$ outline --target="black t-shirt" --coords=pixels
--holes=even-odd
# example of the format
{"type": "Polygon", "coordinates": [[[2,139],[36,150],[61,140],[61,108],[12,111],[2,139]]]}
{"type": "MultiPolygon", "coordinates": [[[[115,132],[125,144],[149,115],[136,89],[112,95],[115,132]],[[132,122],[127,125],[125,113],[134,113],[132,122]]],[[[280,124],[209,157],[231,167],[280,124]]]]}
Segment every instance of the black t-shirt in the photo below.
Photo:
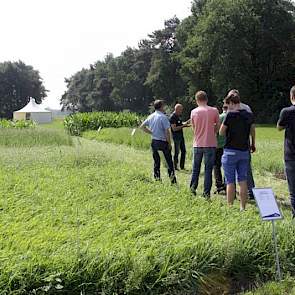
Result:
{"type": "MultiPolygon", "coordinates": [[[[183,124],[182,120],[180,116],[178,116],[173,112],[171,116],[170,117],[170,123],[171,125],[174,124],[176,125],[176,127],[182,126],[183,124]]],[[[173,138],[182,138],[183,136],[183,129],[182,129],[178,131],[173,131],[171,128],[172,132],[173,138]]]]}
{"type": "Polygon", "coordinates": [[[284,151],[284,157],[286,161],[291,161],[295,160],[295,106],[291,106],[287,108],[285,108],[281,111],[278,123],[278,125],[285,128],[285,132],[284,151]]]}
{"type": "Polygon", "coordinates": [[[238,150],[245,151],[249,150],[249,139],[251,126],[254,122],[254,118],[253,114],[245,110],[236,111],[228,112],[226,116],[223,124],[227,127],[225,148],[238,150]]]}

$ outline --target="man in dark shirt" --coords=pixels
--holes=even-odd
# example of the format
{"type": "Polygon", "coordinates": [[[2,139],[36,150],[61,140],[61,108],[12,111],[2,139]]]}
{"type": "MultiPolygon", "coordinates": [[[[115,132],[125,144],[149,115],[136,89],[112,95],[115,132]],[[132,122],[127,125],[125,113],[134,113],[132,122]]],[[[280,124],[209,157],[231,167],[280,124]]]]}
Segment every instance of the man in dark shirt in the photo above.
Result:
{"type": "Polygon", "coordinates": [[[174,111],[170,117],[170,121],[172,133],[174,144],[174,164],[175,170],[178,170],[178,165],[179,151],[181,151],[180,165],[180,169],[184,169],[185,164],[186,150],[185,142],[183,132],[183,128],[187,127],[190,125],[186,122],[182,123],[182,119],[181,116],[183,111],[183,107],[180,103],[175,105],[175,109],[174,111]]]}
{"type": "Polygon", "coordinates": [[[224,153],[222,157],[222,161],[227,187],[227,196],[228,204],[232,205],[234,201],[236,188],[235,183],[237,178],[240,188],[240,205],[241,211],[245,209],[247,198],[247,192],[248,190],[247,183],[249,164],[249,149],[253,152],[256,150],[255,145],[255,131],[253,114],[241,108],[239,93],[234,93],[227,96],[225,103],[228,107],[229,112],[228,112],[224,121],[220,129],[220,135],[226,135],[226,142],[224,148],[224,153]],[[249,139],[251,134],[251,146],[249,139]]]}
{"type": "MultiPolygon", "coordinates": [[[[255,188],[255,183],[252,170],[251,158],[251,154],[249,151],[249,162],[248,173],[248,177],[247,181],[249,198],[252,199],[254,199],[254,197],[252,189],[255,188]]],[[[240,105],[240,107],[241,109],[253,114],[252,110],[250,106],[246,104],[241,102],[240,105]]],[[[238,90],[236,89],[232,89],[228,94],[228,95],[236,93],[239,95],[240,95],[238,90]]]]}
{"type": "Polygon", "coordinates": [[[295,218],[295,86],[292,86],[290,93],[290,98],[292,106],[282,109],[277,125],[278,130],[285,130],[284,152],[285,168],[288,184],[289,189],[292,208],[293,218],[295,218]]]}

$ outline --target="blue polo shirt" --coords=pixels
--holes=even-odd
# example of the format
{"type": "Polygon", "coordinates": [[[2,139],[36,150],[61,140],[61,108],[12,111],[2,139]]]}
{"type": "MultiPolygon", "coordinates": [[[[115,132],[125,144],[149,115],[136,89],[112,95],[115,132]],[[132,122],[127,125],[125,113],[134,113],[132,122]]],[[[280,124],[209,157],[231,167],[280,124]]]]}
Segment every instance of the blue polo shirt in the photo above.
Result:
{"type": "Polygon", "coordinates": [[[156,111],[148,117],[143,123],[143,125],[149,128],[152,132],[152,139],[156,140],[167,141],[165,131],[170,128],[170,123],[168,117],[163,113],[159,111],[156,111]]]}

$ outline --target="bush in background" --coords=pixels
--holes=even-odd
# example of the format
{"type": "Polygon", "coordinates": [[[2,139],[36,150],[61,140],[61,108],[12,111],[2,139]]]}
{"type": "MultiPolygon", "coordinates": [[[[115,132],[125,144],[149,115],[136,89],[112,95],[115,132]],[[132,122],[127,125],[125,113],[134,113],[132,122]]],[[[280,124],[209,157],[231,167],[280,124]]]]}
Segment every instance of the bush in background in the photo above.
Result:
{"type": "Polygon", "coordinates": [[[36,123],[34,121],[30,120],[24,120],[12,121],[4,119],[0,119],[0,128],[31,128],[36,127],[36,123]]]}
{"type": "Polygon", "coordinates": [[[64,125],[67,131],[72,135],[80,135],[83,131],[90,130],[96,130],[100,128],[111,127],[115,128],[124,127],[137,127],[140,123],[141,117],[135,113],[125,112],[116,113],[114,112],[94,112],[90,113],[79,113],[73,114],[65,118],[64,125]]]}

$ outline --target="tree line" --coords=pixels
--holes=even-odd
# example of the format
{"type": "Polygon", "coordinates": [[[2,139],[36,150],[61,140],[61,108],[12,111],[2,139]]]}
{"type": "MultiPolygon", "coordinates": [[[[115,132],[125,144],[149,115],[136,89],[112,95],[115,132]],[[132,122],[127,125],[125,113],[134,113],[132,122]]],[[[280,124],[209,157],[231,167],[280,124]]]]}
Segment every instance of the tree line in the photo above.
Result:
{"type": "Polygon", "coordinates": [[[47,96],[47,91],[43,85],[43,81],[38,71],[33,68],[32,66],[28,65],[21,61],[13,62],[8,61],[0,63],[0,118],[6,118],[11,119],[13,115],[13,111],[20,109],[26,105],[29,101],[29,97],[34,97],[37,103],[41,103],[41,101],[47,96]]]}
{"type": "MultiPolygon", "coordinates": [[[[111,54],[64,80],[68,88],[61,98],[62,109],[75,112],[108,111],[117,111],[128,110],[144,114],[148,113],[150,104],[156,98],[165,99],[169,105],[179,102],[184,104],[188,113],[194,105],[193,97],[196,90],[203,89],[209,94],[211,105],[220,105],[228,90],[234,88],[239,89],[243,101],[252,107],[259,121],[266,123],[275,121],[281,108],[288,104],[290,86],[295,84],[295,7],[291,0],[193,0],[190,15],[181,22],[176,16],[164,22],[164,27],[149,34],[146,39],[140,40],[137,48],[128,48],[116,57],[111,54]]],[[[0,117],[11,118],[13,111],[22,107],[28,102],[29,96],[33,96],[40,103],[48,91],[44,87],[39,72],[19,61],[0,63],[0,117]]]]}
{"type": "Polygon", "coordinates": [[[291,85],[295,83],[295,8],[290,0],[194,0],[192,4],[191,15],[181,22],[176,16],[166,21],[163,29],[158,30],[148,35],[146,39],[140,41],[137,48],[127,48],[118,58],[109,53],[103,61],[99,61],[87,68],[81,70],[66,80],[67,90],[61,98],[62,108],[73,111],[88,112],[99,110],[113,111],[128,110],[141,113],[148,113],[149,105],[154,98],[164,98],[170,106],[176,102],[183,102],[189,110],[193,106],[192,97],[197,89],[203,89],[210,95],[212,105],[220,104],[228,90],[234,88],[239,89],[243,100],[251,106],[257,115],[258,121],[271,122],[277,119],[278,111],[288,103],[288,92],[291,85]]]}

